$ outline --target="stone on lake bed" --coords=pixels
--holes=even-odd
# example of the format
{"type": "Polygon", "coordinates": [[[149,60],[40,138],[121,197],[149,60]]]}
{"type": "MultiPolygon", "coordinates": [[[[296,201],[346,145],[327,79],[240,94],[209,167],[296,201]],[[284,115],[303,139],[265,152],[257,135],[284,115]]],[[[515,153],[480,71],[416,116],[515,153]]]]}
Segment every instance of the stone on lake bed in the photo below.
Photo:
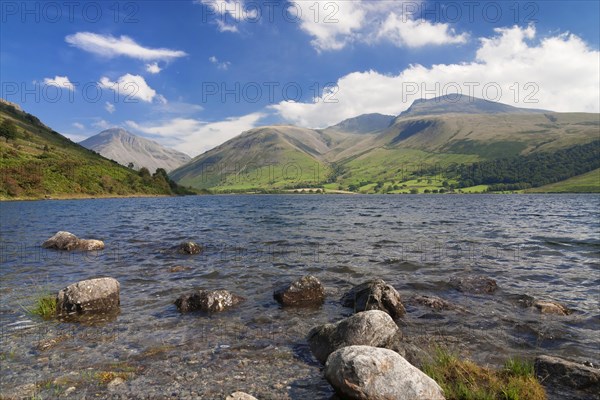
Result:
{"type": "Polygon", "coordinates": [[[244,301],[244,298],[231,293],[227,290],[219,289],[221,290],[207,291],[200,291],[180,296],[175,302],[177,309],[182,313],[195,311],[218,312],[228,309],[244,301]]]}
{"type": "Polygon", "coordinates": [[[445,310],[451,310],[458,309],[458,307],[445,300],[435,296],[420,295],[415,297],[411,300],[416,303],[430,308],[438,311],[445,310]]]}
{"type": "Polygon", "coordinates": [[[203,249],[202,246],[201,246],[194,242],[188,241],[190,242],[185,242],[181,243],[178,247],[179,252],[184,254],[193,255],[201,253],[203,249]]]}
{"type": "Polygon", "coordinates": [[[286,285],[275,291],[274,298],[281,304],[285,306],[319,306],[324,302],[325,296],[325,291],[323,286],[317,278],[311,275],[307,275],[296,280],[290,284],[286,285]]]}
{"type": "Polygon", "coordinates": [[[386,312],[394,319],[401,317],[406,313],[399,294],[396,289],[381,279],[377,279],[368,281],[354,287],[343,296],[341,300],[343,306],[348,307],[352,307],[357,312],[372,310],[380,310],[386,312]]]}
{"type": "Polygon", "coordinates": [[[535,300],[533,305],[540,313],[545,314],[552,314],[564,316],[571,314],[572,312],[571,310],[559,303],[553,301],[535,300]]]}
{"type": "Polygon", "coordinates": [[[542,355],[536,358],[534,366],[536,375],[541,382],[546,386],[550,386],[554,392],[558,394],[562,392],[561,388],[568,388],[567,392],[571,392],[574,389],[579,392],[579,398],[595,398],[600,391],[600,369],[581,364],[557,357],[542,355]],[[589,396],[584,396],[584,394],[589,394],[589,396]]]}
{"type": "Polygon", "coordinates": [[[498,287],[496,282],[494,279],[482,276],[469,276],[461,277],[455,276],[450,279],[450,285],[460,292],[475,294],[491,294],[496,291],[498,287]]]}
{"type": "Polygon", "coordinates": [[[392,350],[368,346],[348,346],[335,351],[329,356],[325,368],[325,378],[344,399],[377,400],[423,400],[444,400],[443,392],[439,385],[431,378],[412,365],[401,356],[392,350]]]}
{"type": "Polygon", "coordinates": [[[43,248],[47,248],[70,251],[75,250],[87,251],[102,250],[105,246],[103,241],[91,239],[81,239],[69,232],[63,231],[59,231],[53,236],[45,241],[42,245],[43,248]]]}
{"type": "Polygon", "coordinates": [[[226,400],[257,400],[255,397],[243,392],[237,391],[239,392],[235,392],[226,397],[226,400]]]}
{"type": "Polygon", "coordinates": [[[70,285],[58,292],[57,299],[57,313],[62,314],[70,314],[75,313],[79,314],[94,313],[109,313],[119,309],[120,301],[120,283],[114,278],[105,277],[81,281],[70,285]]]}
{"type": "Polygon", "coordinates": [[[191,267],[187,266],[176,265],[178,266],[174,266],[170,267],[168,271],[172,273],[182,272],[186,271],[191,270],[191,267]]]}
{"type": "Polygon", "coordinates": [[[326,324],[314,327],[309,332],[307,338],[311,352],[320,363],[324,364],[331,353],[345,346],[358,345],[365,345],[377,347],[386,347],[392,344],[394,340],[400,333],[398,327],[389,314],[379,310],[370,310],[355,314],[334,324],[326,324]]]}

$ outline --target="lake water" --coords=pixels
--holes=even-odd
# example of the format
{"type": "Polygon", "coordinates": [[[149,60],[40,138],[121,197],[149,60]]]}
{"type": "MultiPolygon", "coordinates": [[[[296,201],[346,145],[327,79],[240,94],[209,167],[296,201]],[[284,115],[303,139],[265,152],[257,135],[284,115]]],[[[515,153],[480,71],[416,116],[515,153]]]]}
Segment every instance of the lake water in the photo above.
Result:
{"type": "Polygon", "coordinates": [[[239,389],[263,398],[330,398],[332,391],[307,349],[304,337],[312,326],[349,316],[352,310],[340,306],[339,298],[350,286],[378,276],[396,287],[406,302],[407,314],[400,323],[406,337],[420,337],[456,348],[478,361],[497,366],[510,355],[552,354],[582,361],[600,362],[598,339],[600,331],[599,295],[600,279],[600,195],[422,195],[416,196],[258,195],[22,202],[1,203],[1,253],[0,312],[2,332],[0,394],[28,391],[32,382],[44,398],[57,396],[73,386],[72,397],[110,396],[161,398],[218,398],[239,389]],[[100,276],[112,276],[121,282],[121,312],[116,319],[92,325],[37,320],[23,311],[38,293],[58,290],[75,281],[100,276]],[[316,275],[327,288],[327,302],[319,310],[283,309],[271,298],[277,286],[306,274],[316,275]],[[241,306],[218,315],[179,314],[173,303],[178,296],[191,290],[225,288],[248,299],[241,306]],[[105,251],[84,254],[42,250],[40,244],[59,230],[106,241],[105,251]],[[447,283],[453,276],[482,275],[495,279],[500,289],[492,295],[469,295],[457,291],[447,283]],[[565,317],[539,314],[535,309],[519,307],[516,299],[523,294],[559,302],[576,311],[565,317]],[[421,294],[440,296],[464,310],[436,312],[411,303],[411,297],[421,294]],[[169,251],[171,247],[189,239],[206,246],[202,255],[186,256],[169,251]],[[122,372],[128,381],[114,390],[99,382],[100,372],[122,372]],[[190,267],[182,272],[169,272],[171,266],[190,267]]]}

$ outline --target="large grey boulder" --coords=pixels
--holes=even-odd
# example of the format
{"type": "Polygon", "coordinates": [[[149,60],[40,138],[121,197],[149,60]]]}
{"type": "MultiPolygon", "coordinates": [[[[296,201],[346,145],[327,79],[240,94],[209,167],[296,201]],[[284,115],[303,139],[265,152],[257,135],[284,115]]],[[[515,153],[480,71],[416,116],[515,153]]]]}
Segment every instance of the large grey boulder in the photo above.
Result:
{"type": "Polygon", "coordinates": [[[401,317],[406,313],[399,294],[393,287],[381,279],[377,279],[368,281],[354,287],[343,296],[341,300],[343,306],[354,308],[355,312],[374,310],[380,310],[388,313],[394,319],[401,317]]]}
{"type": "Polygon", "coordinates": [[[281,304],[285,306],[317,306],[323,304],[325,297],[325,291],[323,286],[317,278],[311,275],[307,275],[300,278],[289,284],[282,287],[275,291],[274,298],[281,304]]]}
{"type": "Polygon", "coordinates": [[[63,231],[59,231],[53,236],[45,241],[42,245],[43,248],[47,248],[70,251],[74,250],[91,251],[104,249],[104,242],[92,239],[81,239],[69,232],[63,231]]]}
{"type": "Polygon", "coordinates": [[[324,364],[330,354],[340,348],[353,345],[365,345],[377,347],[384,347],[391,346],[401,333],[396,324],[388,314],[379,310],[372,310],[357,313],[350,317],[333,324],[326,324],[315,327],[310,330],[307,337],[310,349],[312,353],[318,361],[324,364]]]}
{"type": "Polygon", "coordinates": [[[118,310],[120,303],[120,283],[114,278],[105,277],[81,281],[70,285],[58,292],[57,299],[57,313],[62,314],[70,314],[75,313],[79,314],[96,313],[110,313],[118,310]]]}
{"type": "Polygon", "coordinates": [[[536,375],[542,384],[549,387],[549,391],[563,398],[591,399],[593,398],[597,399],[600,392],[600,369],[581,364],[557,357],[543,355],[536,358],[534,366],[536,375]]]}
{"type": "Polygon", "coordinates": [[[330,355],[325,366],[325,378],[343,398],[365,400],[444,400],[443,392],[437,383],[392,350],[368,346],[350,346],[339,349],[330,355]]]}
{"type": "Polygon", "coordinates": [[[175,302],[176,306],[181,313],[184,313],[194,311],[217,312],[226,310],[246,300],[242,297],[238,296],[231,293],[226,290],[220,289],[221,290],[207,291],[200,291],[180,296],[175,302]]]}
{"type": "Polygon", "coordinates": [[[479,294],[491,294],[495,292],[498,287],[496,282],[494,279],[482,276],[464,276],[462,277],[456,276],[451,278],[449,284],[457,290],[464,293],[479,294]]]}

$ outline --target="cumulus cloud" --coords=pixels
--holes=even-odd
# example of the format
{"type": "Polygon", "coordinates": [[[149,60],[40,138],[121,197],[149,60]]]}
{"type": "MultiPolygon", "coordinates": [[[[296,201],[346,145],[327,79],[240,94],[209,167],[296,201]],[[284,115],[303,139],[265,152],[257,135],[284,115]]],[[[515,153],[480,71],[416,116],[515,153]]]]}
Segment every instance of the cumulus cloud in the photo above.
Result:
{"type": "Polygon", "coordinates": [[[75,91],[75,86],[72,84],[67,76],[56,76],[53,78],[46,78],[44,79],[44,83],[45,85],[54,86],[61,88],[65,88],[71,91],[75,91]]]}
{"type": "Polygon", "coordinates": [[[515,26],[510,28],[496,28],[494,37],[482,38],[474,60],[457,64],[440,64],[431,66],[411,65],[397,75],[385,75],[374,71],[354,72],[339,78],[336,92],[324,95],[310,103],[284,102],[271,106],[282,117],[289,122],[308,127],[324,127],[360,114],[376,112],[396,115],[407,109],[414,100],[421,98],[430,98],[453,93],[459,93],[527,108],[539,108],[562,112],[600,112],[600,106],[600,51],[591,48],[577,36],[569,33],[537,39],[536,29],[532,26],[523,28],[515,26]]]}
{"type": "Polygon", "coordinates": [[[210,58],[209,56],[209,61],[214,65],[216,65],[218,69],[225,70],[227,70],[231,64],[231,62],[227,61],[221,61],[215,56],[211,56],[210,58]]]}
{"type": "Polygon", "coordinates": [[[159,67],[157,62],[153,62],[155,63],[147,64],[146,65],[146,71],[152,74],[156,74],[160,73],[162,69],[159,67]]]}
{"type": "Polygon", "coordinates": [[[261,113],[254,113],[243,116],[227,118],[226,120],[215,122],[204,122],[196,119],[188,118],[177,118],[161,121],[154,123],[146,123],[140,124],[133,121],[126,121],[127,127],[135,131],[150,135],[157,137],[158,141],[166,145],[193,156],[200,154],[213,148],[249,129],[256,127],[258,123],[266,114],[261,113]]]}
{"type": "Polygon", "coordinates": [[[78,122],[76,122],[71,125],[77,129],[81,130],[85,129],[85,126],[82,124],[78,122]]]}
{"type": "Polygon", "coordinates": [[[124,101],[131,102],[135,99],[150,103],[155,100],[161,103],[167,102],[163,96],[157,94],[155,90],[148,85],[143,77],[138,75],[127,74],[118,78],[117,82],[112,82],[108,77],[102,77],[98,83],[101,88],[115,91],[119,96],[123,96],[124,101]]]}
{"type": "Polygon", "coordinates": [[[167,61],[188,55],[184,52],[179,50],[174,50],[163,48],[150,48],[141,46],[128,36],[115,37],[110,35],[104,35],[88,32],[79,32],[65,37],[66,42],[73,46],[97,55],[109,58],[113,58],[119,56],[124,56],[145,61],[163,60],[167,61]]]}
{"type": "MultiPolygon", "coordinates": [[[[362,0],[344,1],[318,0],[309,2],[293,2],[288,9],[288,13],[298,17],[300,21],[300,28],[312,37],[311,45],[318,51],[329,51],[340,50],[350,43],[358,42],[371,44],[382,41],[388,41],[399,47],[420,47],[430,45],[437,45],[465,43],[469,37],[465,34],[458,34],[445,23],[435,23],[422,19],[416,19],[404,11],[402,6],[405,1],[376,1],[362,0]]],[[[412,6],[420,2],[411,1],[412,6]]]]}
{"type": "Polygon", "coordinates": [[[105,104],[105,107],[106,111],[110,113],[110,114],[114,113],[116,109],[115,105],[107,101],[105,104]]]}

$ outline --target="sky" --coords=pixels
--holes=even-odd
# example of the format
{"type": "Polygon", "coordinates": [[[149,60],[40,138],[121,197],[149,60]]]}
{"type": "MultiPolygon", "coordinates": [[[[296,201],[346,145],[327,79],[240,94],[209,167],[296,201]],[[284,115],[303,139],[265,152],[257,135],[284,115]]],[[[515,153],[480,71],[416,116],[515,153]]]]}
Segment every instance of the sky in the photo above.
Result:
{"type": "Polygon", "coordinates": [[[0,96],[37,116],[48,126],[77,142],[112,127],[120,127],[194,157],[258,125],[290,124],[319,129],[364,113],[401,114],[414,100],[453,94],[471,96],[518,106],[564,112],[600,112],[600,1],[411,1],[321,0],[291,1],[277,0],[59,1],[30,2],[3,0],[0,5],[0,96]]]}

